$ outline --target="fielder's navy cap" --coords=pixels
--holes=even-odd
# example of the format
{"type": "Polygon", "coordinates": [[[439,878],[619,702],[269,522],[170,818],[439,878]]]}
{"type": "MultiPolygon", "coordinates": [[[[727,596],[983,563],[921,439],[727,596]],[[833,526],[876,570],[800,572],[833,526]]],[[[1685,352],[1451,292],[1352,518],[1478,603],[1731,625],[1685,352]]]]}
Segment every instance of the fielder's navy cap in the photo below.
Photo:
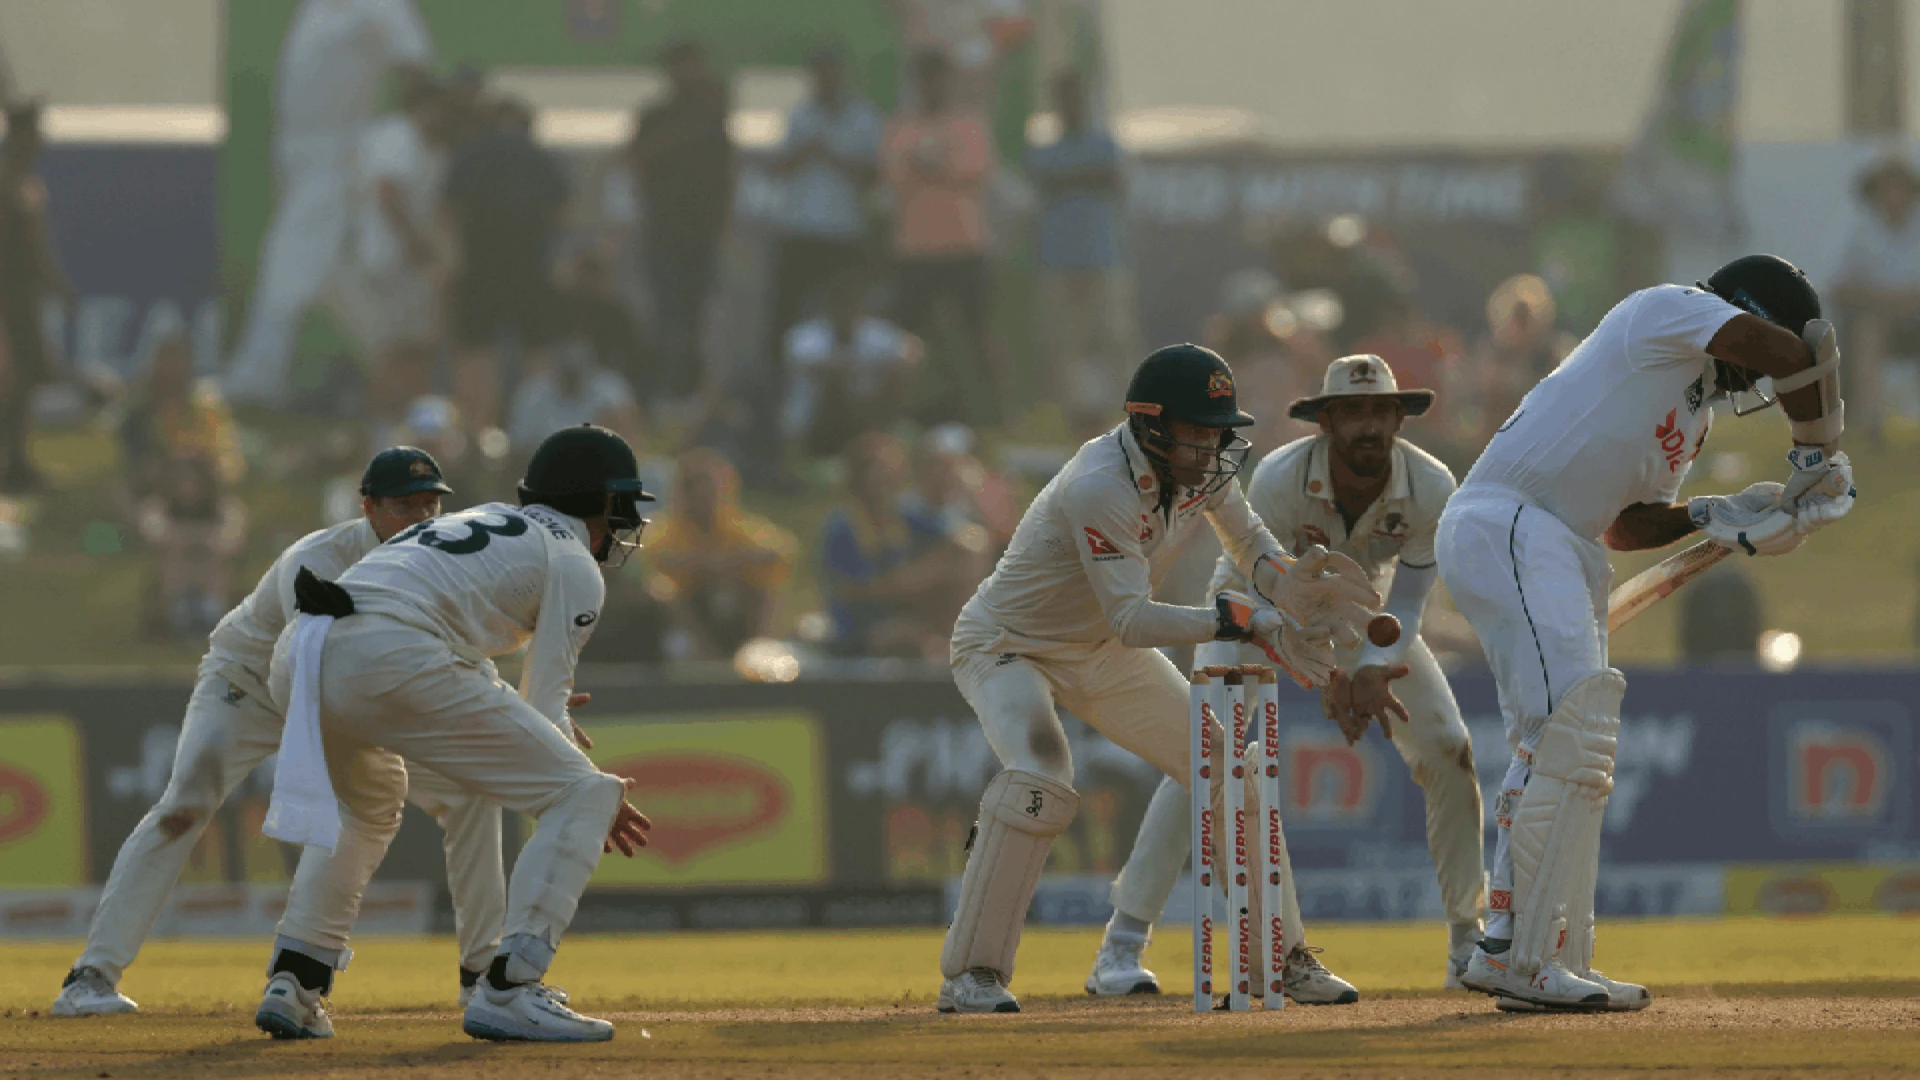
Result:
{"type": "Polygon", "coordinates": [[[446,485],[439,465],[427,451],[412,446],[395,446],[382,451],[371,460],[363,476],[360,487],[360,494],[376,498],[398,497],[426,491],[451,494],[453,490],[446,485]]]}

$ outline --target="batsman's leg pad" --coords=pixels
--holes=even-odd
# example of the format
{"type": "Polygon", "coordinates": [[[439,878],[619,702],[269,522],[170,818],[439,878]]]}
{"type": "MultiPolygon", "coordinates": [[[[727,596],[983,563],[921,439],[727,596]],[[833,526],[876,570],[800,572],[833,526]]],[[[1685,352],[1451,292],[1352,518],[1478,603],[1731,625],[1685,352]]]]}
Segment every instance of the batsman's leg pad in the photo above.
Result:
{"type": "Polygon", "coordinates": [[[1597,858],[1606,797],[1610,793],[1625,680],[1619,671],[1605,668],[1569,689],[1542,728],[1525,788],[1514,811],[1510,842],[1513,862],[1515,930],[1513,967],[1520,972],[1534,972],[1559,954],[1582,886],[1590,883],[1597,858]]]}
{"type": "Polygon", "coordinates": [[[941,957],[942,974],[950,980],[973,968],[991,968],[1010,981],[1027,908],[1054,838],[1067,828],[1077,811],[1079,796],[1070,786],[1038,773],[1008,768],[994,777],[985,791],[970,847],[954,918],[941,957]]]}

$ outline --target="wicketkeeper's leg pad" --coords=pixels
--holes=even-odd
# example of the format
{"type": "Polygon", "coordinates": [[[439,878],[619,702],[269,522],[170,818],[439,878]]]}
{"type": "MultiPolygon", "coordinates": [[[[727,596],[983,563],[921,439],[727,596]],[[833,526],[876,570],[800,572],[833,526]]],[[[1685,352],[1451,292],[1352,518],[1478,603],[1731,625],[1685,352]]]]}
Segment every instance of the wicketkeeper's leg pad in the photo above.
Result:
{"type": "Polygon", "coordinates": [[[1542,727],[1523,793],[1514,811],[1510,836],[1514,881],[1514,968],[1522,972],[1534,972],[1559,954],[1582,886],[1589,888],[1597,859],[1606,798],[1611,791],[1620,713],[1626,685],[1623,674],[1611,668],[1590,675],[1567,692],[1542,727]]]}
{"type": "Polygon", "coordinates": [[[996,775],[986,788],[972,838],[954,918],[940,959],[944,977],[954,978],[973,968],[992,968],[1010,982],[1027,909],[1054,838],[1066,829],[1077,812],[1080,797],[1069,785],[1039,773],[1009,768],[996,775]]]}

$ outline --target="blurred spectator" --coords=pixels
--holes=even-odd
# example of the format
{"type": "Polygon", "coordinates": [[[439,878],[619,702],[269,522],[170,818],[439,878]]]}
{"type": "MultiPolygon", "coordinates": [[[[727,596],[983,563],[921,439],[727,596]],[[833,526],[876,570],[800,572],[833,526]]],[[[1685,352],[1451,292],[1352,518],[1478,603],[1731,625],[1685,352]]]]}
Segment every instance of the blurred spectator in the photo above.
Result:
{"type": "Polygon", "coordinates": [[[598,363],[590,342],[574,337],[555,347],[550,366],[525,375],[515,392],[507,425],[510,442],[522,456],[527,455],[547,436],[565,427],[591,422],[615,431],[631,442],[637,442],[642,424],[632,391],[624,378],[598,363]]]}
{"type": "Polygon", "coordinates": [[[949,408],[978,380],[974,370],[984,366],[995,409],[1003,415],[1008,405],[1005,360],[990,330],[986,192],[995,168],[993,143],[984,118],[979,112],[955,110],[950,104],[948,63],[941,53],[924,53],[917,62],[920,108],[901,113],[890,123],[882,149],[883,172],[893,192],[895,204],[893,247],[897,273],[897,315],[903,327],[935,344],[934,329],[948,314],[965,350],[959,358],[945,356],[938,386],[949,408]]]}
{"type": "Polygon", "coordinates": [[[282,49],[275,96],[274,165],[279,198],[260,253],[258,279],[227,376],[226,391],[233,400],[277,403],[284,399],[295,334],[304,315],[334,274],[349,226],[351,192],[356,180],[353,156],[379,105],[389,71],[415,78],[432,59],[432,42],[411,0],[301,0],[282,49]]]}
{"type": "MultiPolygon", "coordinates": [[[[940,54],[954,71],[954,101],[964,108],[992,110],[1002,57],[1029,34],[1033,24],[1025,15],[1026,0],[889,0],[897,22],[901,56],[911,58],[930,52],[940,54]]],[[[902,105],[912,106],[917,101],[911,70],[902,81],[902,105]]]]}
{"type": "Polygon", "coordinates": [[[873,431],[854,440],[845,450],[846,502],[829,513],[823,524],[824,594],[834,622],[836,652],[858,656],[901,656],[937,660],[946,658],[952,625],[960,607],[986,571],[983,546],[970,550],[964,543],[979,540],[978,534],[951,534],[937,516],[904,508],[910,466],[904,446],[891,435],[873,431]]]}
{"type": "Polygon", "coordinates": [[[1086,89],[1078,72],[1064,71],[1053,78],[1054,109],[1062,129],[1055,143],[1027,151],[1026,166],[1041,195],[1038,252],[1041,317],[1043,321],[1043,377],[1047,396],[1065,409],[1075,430],[1102,428],[1133,367],[1138,348],[1130,329],[1133,311],[1124,294],[1122,223],[1123,179],[1119,144],[1089,114],[1086,89]]]}
{"type": "Polygon", "coordinates": [[[129,468],[128,486],[137,502],[139,531],[159,554],[157,581],[160,609],[148,618],[182,637],[206,633],[227,609],[234,559],[245,542],[246,521],[243,504],[232,493],[245,472],[236,426],[218,389],[210,382],[195,382],[190,341],[177,333],[157,345],[148,372],[135,389],[121,431],[122,451],[129,468]]]}
{"type": "Polygon", "coordinates": [[[627,157],[645,205],[646,220],[642,243],[645,269],[652,295],[663,387],[673,397],[688,397],[700,389],[704,378],[703,328],[706,306],[717,275],[720,244],[729,219],[734,191],[734,156],[727,130],[729,98],[725,85],[713,74],[701,45],[685,40],[667,49],[664,62],[672,86],[668,98],[641,113],[627,157]]]}
{"type": "Polygon", "coordinates": [[[772,168],[785,179],[784,199],[775,221],[776,235],[769,288],[768,351],[777,359],[780,342],[824,286],[859,266],[865,254],[866,198],[876,176],[883,119],[874,105],[845,88],[845,55],[831,50],[818,53],[811,62],[812,94],[789,115],[786,138],[772,160],[772,168]]]}
{"type": "Polygon", "coordinates": [[[561,309],[552,274],[553,248],[568,200],[568,184],[558,161],[532,141],[532,110],[522,101],[507,99],[494,105],[495,123],[456,153],[445,183],[445,208],[458,242],[458,269],[451,284],[450,317],[457,351],[452,391],[466,422],[477,432],[499,425],[503,386],[499,347],[508,339],[522,350],[524,367],[537,368],[560,331],[561,309]]]}
{"type": "Polygon", "coordinates": [[[353,260],[340,276],[336,292],[341,313],[370,356],[366,410],[375,427],[370,440],[376,446],[389,446],[386,428],[398,422],[407,402],[429,391],[440,326],[438,303],[446,262],[435,217],[445,174],[452,119],[446,90],[422,79],[410,85],[402,99],[403,112],[373,121],[363,136],[358,156],[357,226],[353,260]]]}
{"type": "Polygon", "coordinates": [[[1889,358],[1920,359],[1920,215],[1913,212],[1920,203],[1920,174],[1903,154],[1886,154],[1859,176],[1855,191],[1869,213],[1847,238],[1833,298],[1855,319],[1848,337],[1847,366],[1842,370],[1849,402],[1860,403],[1849,410],[1848,423],[1873,445],[1879,445],[1884,417],[1882,386],[1884,365],[1889,358]]]}
{"type": "Polygon", "coordinates": [[[1683,663],[1689,666],[1716,664],[1755,665],[1758,643],[1764,624],[1761,595],[1750,575],[1737,564],[1731,564],[1697,580],[1680,593],[1678,638],[1683,663]]]}
{"type": "Polygon", "coordinates": [[[765,519],[744,511],[738,503],[738,474],[724,456],[711,449],[697,448],[684,453],[677,464],[672,497],[663,521],[649,530],[645,548],[647,563],[656,575],[649,584],[656,598],[669,607],[679,642],[667,650],[674,659],[729,659],[746,640],[763,635],[793,566],[797,545],[793,536],[765,519]]]}
{"type": "Polygon", "coordinates": [[[610,254],[600,246],[589,246],[578,253],[568,265],[562,295],[572,333],[590,343],[597,362],[623,377],[636,396],[645,401],[655,396],[654,373],[650,355],[640,327],[620,290],[610,254]]]}
{"type": "Polygon", "coordinates": [[[1447,370],[1462,354],[1463,346],[1459,333],[1452,328],[1430,319],[1421,311],[1416,294],[1408,283],[1395,283],[1394,287],[1378,295],[1378,313],[1352,347],[1353,352],[1380,356],[1394,372],[1402,389],[1438,389],[1445,380],[1447,370]]]}
{"type": "Polygon", "coordinates": [[[1556,328],[1556,301],[1544,280],[1533,274],[1520,274],[1502,281],[1490,294],[1486,306],[1488,327],[1467,356],[1449,370],[1443,388],[1445,440],[1455,445],[1456,457],[1470,461],[1517,408],[1520,400],[1541,379],[1551,372],[1572,345],[1556,328]]]}
{"type": "Polygon", "coordinates": [[[866,313],[864,277],[851,270],[831,282],[826,314],[796,325],[787,333],[784,348],[790,379],[783,417],[783,433],[812,456],[838,455],[849,440],[865,432],[889,427],[904,415],[909,381],[921,357],[921,342],[888,321],[866,313]]]}
{"type": "Polygon", "coordinates": [[[1250,441],[1249,464],[1284,443],[1317,431],[1317,426],[1288,418],[1287,411],[1292,401],[1316,393],[1320,384],[1314,375],[1332,359],[1323,341],[1285,305],[1281,282],[1265,269],[1249,268],[1230,273],[1225,283],[1220,311],[1205,324],[1207,344],[1227,359],[1233,370],[1240,401],[1257,422],[1239,432],[1250,441]]]}
{"type": "Polygon", "coordinates": [[[984,545],[993,560],[1009,545],[1022,509],[1019,492],[1007,478],[989,471],[974,453],[976,436],[964,425],[950,422],[928,430],[912,451],[912,487],[903,497],[903,510],[910,515],[923,515],[939,520],[947,535],[962,539],[962,546],[971,549],[984,545]],[[984,537],[966,537],[963,530],[983,530],[984,537]]]}
{"type": "Polygon", "coordinates": [[[38,490],[43,482],[31,462],[27,442],[31,421],[31,401],[35,387],[54,373],[54,360],[43,334],[43,305],[54,295],[72,301],[73,291],[54,255],[48,235],[46,187],[33,170],[43,145],[38,103],[8,107],[6,140],[0,148],[0,324],[4,322],[0,355],[0,491],[19,494],[38,490]]]}

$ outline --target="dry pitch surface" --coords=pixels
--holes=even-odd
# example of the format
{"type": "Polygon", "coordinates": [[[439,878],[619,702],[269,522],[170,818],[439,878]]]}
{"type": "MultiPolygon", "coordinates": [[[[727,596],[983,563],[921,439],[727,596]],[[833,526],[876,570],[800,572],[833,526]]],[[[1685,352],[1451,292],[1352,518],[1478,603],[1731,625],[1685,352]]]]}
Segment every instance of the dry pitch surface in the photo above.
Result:
{"type": "Polygon", "coordinates": [[[1079,992],[1098,935],[1094,931],[1029,931],[1016,984],[1028,1011],[1009,1017],[939,1017],[932,1009],[940,935],[927,931],[684,934],[570,938],[553,973],[579,1003],[620,1023],[614,1043],[571,1047],[478,1044],[461,1035],[452,999],[453,947],[448,940],[366,939],[333,998],[338,1036],[329,1042],[273,1043],[250,1026],[266,956],[264,942],[156,942],[124,981],[146,1012],[137,1016],[56,1022],[45,1012],[77,944],[7,943],[0,1003],[0,1076],[41,1077],[472,1077],[477,1069],[495,1075],[699,1077],[986,1076],[1111,1077],[1616,1075],[1649,1071],[1767,1076],[1887,1076],[1920,1069],[1920,919],[1858,919],[1623,922],[1602,929],[1603,967],[1650,983],[1658,999],[1646,1013],[1596,1016],[1503,1016],[1482,996],[1437,991],[1443,934],[1436,926],[1339,925],[1313,931],[1328,963],[1364,990],[1358,1006],[1195,1016],[1189,1009],[1186,934],[1170,932],[1149,956],[1168,988],[1168,997],[1092,1001],[1079,992]]]}

